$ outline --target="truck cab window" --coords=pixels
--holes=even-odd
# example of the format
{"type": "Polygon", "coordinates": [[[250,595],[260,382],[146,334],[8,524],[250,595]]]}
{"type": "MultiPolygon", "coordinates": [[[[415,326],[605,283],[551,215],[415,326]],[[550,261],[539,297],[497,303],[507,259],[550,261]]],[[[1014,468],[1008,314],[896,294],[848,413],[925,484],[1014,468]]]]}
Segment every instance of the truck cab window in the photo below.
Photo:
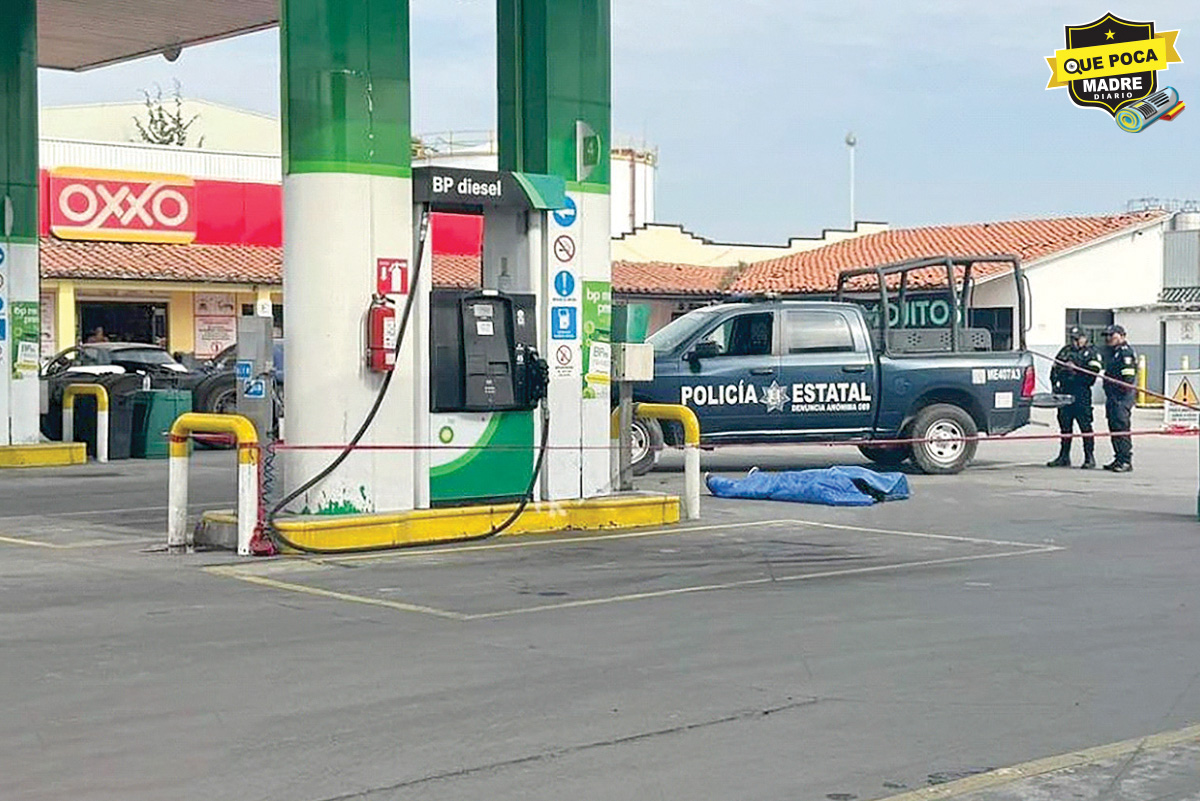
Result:
{"type": "Polygon", "coordinates": [[[850,325],[845,316],[837,311],[788,311],[785,315],[784,333],[786,354],[852,352],[856,350],[850,325]]]}
{"type": "Polygon", "coordinates": [[[717,343],[720,356],[767,356],[773,353],[774,314],[769,312],[739,315],[729,318],[719,325],[703,339],[717,343]]]}

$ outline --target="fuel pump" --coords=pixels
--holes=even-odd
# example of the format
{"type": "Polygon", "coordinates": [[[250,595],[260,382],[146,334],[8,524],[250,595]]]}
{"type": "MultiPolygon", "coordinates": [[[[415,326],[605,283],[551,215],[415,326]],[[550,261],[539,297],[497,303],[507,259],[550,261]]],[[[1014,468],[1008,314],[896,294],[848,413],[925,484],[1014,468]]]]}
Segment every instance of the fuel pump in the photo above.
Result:
{"type": "Polygon", "coordinates": [[[414,200],[428,203],[433,211],[482,216],[484,236],[481,268],[475,288],[436,288],[430,293],[429,364],[429,465],[421,472],[428,477],[428,504],[442,506],[521,500],[529,495],[548,444],[549,421],[542,403],[549,383],[549,368],[542,356],[548,343],[547,330],[540,330],[549,310],[541,288],[546,287],[545,222],[552,210],[566,207],[565,185],[561,179],[525,174],[431,167],[414,169],[414,200]],[[535,414],[541,404],[543,416],[535,414]]]}
{"type": "MultiPolygon", "coordinates": [[[[546,311],[539,305],[545,216],[551,211],[568,207],[563,179],[552,176],[419,167],[413,171],[414,213],[419,211],[413,271],[400,316],[387,294],[373,295],[365,313],[365,368],[385,374],[374,404],[356,432],[329,465],[271,507],[267,519],[276,540],[297,550],[321,552],[292,543],[272,524],[277,514],[288,504],[335,471],[360,443],[391,387],[397,357],[413,322],[425,330],[415,333],[421,349],[427,340],[428,383],[414,388],[428,397],[423,409],[432,446],[452,445],[465,453],[447,463],[425,468],[429,485],[439,474],[445,478],[442,498],[434,494],[433,503],[449,504],[517,499],[517,505],[506,521],[466,541],[491,537],[511,526],[534,497],[550,437],[550,421],[545,401],[550,370],[539,354],[537,321],[546,311]],[[482,289],[431,291],[429,319],[412,321],[415,299],[421,287],[422,267],[430,260],[428,251],[430,211],[482,214],[490,230],[508,232],[485,243],[482,289]]],[[[427,459],[431,448],[417,448],[427,459]]]]}

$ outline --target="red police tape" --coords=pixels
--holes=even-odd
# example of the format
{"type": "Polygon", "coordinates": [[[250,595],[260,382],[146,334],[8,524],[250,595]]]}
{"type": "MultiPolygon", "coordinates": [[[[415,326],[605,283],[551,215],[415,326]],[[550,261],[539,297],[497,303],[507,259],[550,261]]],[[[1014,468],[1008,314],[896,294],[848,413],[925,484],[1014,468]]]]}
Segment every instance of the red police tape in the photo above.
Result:
{"type": "Polygon", "coordinates": [[[1119,387],[1131,390],[1168,403],[1186,408],[1193,411],[1200,411],[1200,406],[1193,405],[1149,390],[1140,388],[1134,384],[1123,382],[1100,373],[1083,369],[1072,363],[1059,360],[1030,350],[1032,355],[1069,369],[1101,380],[1119,387]]]}
{"type": "MultiPolygon", "coordinates": [[[[1100,439],[1114,436],[1109,432],[1093,432],[1089,434],[1077,433],[1069,435],[1059,433],[964,436],[960,437],[946,436],[926,438],[860,439],[833,441],[807,441],[701,446],[705,450],[729,447],[821,447],[825,448],[866,446],[873,447],[892,447],[937,442],[1005,442],[1059,440],[1069,437],[1083,439],[1100,439]]],[[[360,444],[354,449],[364,451],[467,451],[478,450],[507,451],[522,451],[537,450],[537,445],[525,445],[429,444],[425,445],[409,444],[360,444]]],[[[1117,432],[1117,436],[1200,437],[1200,429],[1144,429],[1125,432],[1117,432]]],[[[291,445],[280,441],[276,446],[276,451],[321,451],[340,450],[346,446],[333,444],[307,445],[291,445]]],[[[616,451],[615,445],[547,445],[547,451],[616,451]]]]}
{"type": "MultiPolygon", "coordinates": [[[[976,435],[959,437],[945,436],[918,438],[869,439],[865,438],[833,441],[804,441],[781,443],[760,443],[751,447],[773,446],[834,448],[839,447],[900,447],[933,442],[1005,442],[1059,440],[1066,438],[1093,439],[1112,438],[1112,432],[1102,432],[1063,434],[1055,432],[1043,434],[976,435]]],[[[465,452],[479,449],[501,451],[509,450],[528,451],[537,446],[520,444],[504,445],[451,444],[438,443],[434,444],[360,444],[354,449],[364,451],[454,451],[465,452]]],[[[1200,407],[1112,378],[1101,373],[1085,370],[1071,363],[1058,360],[1053,357],[1031,351],[1031,355],[1122,388],[1142,393],[1164,402],[1200,412],[1200,407]]],[[[1118,436],[1142,437],[1200,437],[1200,429],[1143,429],[1117,433],[1118,436]]],[[[329,451],[344,449],[343,444],[290,444],[280,441],[275,446],[276,451],[329,451]]],[[[611,445],[547,445],[547,451],[615,451],[615,446],[611,445]]],[[[739,447],[731,445],[710,447],[739,447]]]]}

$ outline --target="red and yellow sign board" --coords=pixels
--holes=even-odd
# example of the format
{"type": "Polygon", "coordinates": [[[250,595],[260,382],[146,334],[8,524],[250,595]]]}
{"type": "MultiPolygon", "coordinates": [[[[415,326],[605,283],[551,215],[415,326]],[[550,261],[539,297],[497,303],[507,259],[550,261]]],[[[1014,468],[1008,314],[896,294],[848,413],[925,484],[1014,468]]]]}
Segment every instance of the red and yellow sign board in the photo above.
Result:
{"type": "Polygon", "coordinates": [[[180,175],[78,168],[55,168],[49,173],[49,191],[50,231],[61,239],[188,244],[195,240],[197,231],[195,185],[192,177],[180,175]]]}

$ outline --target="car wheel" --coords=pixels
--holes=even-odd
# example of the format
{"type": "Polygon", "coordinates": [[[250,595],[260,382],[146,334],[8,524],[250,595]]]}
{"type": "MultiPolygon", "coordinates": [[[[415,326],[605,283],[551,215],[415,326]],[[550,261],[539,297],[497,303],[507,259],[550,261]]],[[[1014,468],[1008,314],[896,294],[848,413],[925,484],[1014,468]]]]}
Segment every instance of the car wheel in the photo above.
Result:
{"type": "Polygon", "coordinates": [[[978,432],[974,419],[963,408],[950,404],[934,404],[921,409],[918,413],[912,427],[912,438],[925,441],[915,443],[912,448],[914,460],[924,473],[944,475],[956,474],[962,471],[975,455],[978,443],[973,439],[978,432]]]}
{"type": "Polygon", "coordinates": [[[912,450],[910,446],[871,446],[863,445],[858,447],[863,456],[874,463],[883,466],[899,466],[912,457],[912,450]]]}
{"type": "Polygon", "coordinates": [[[634,417],[631,428],[631,468],[635,476],[641,476],[650,472],[655,465],[664,442],[663,433],[657,420],[634,417]]]}

